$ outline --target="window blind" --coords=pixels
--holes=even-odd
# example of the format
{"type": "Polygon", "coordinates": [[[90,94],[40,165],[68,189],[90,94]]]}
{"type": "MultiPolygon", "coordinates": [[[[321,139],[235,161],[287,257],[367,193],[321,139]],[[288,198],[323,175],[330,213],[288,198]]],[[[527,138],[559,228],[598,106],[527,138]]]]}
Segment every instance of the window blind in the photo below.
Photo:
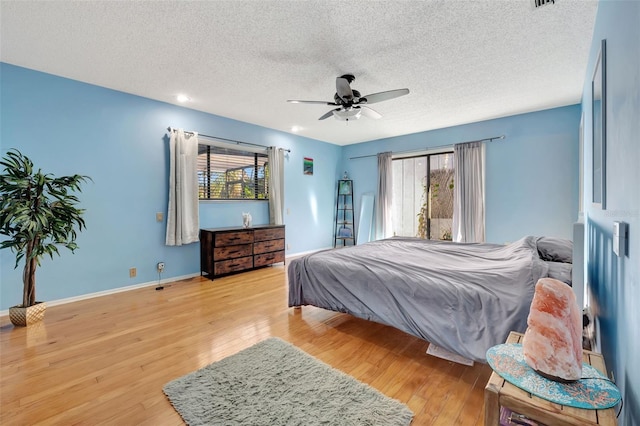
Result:
{"type": "Polygon", "coordinates": [[[263,153],[206,144],[199,144],[197,166],[199,193],[199,200],[268,200],[267,178],[268,174],[268,154],[263,153]]]}

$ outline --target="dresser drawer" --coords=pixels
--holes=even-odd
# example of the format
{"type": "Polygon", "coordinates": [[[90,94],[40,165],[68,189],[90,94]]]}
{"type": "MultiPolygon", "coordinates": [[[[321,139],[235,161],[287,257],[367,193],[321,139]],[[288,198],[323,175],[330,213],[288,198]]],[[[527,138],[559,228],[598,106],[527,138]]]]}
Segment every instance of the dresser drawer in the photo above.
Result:
{"type": "Polygon", "coordinates": [[[253,244],[254,250],[254,254],[259,254],[276,251],[284,250],[285,246],[285,239],[280,239],[278,240],[273,240],[257,242],[253,244]]]}
{"type": "Polygon", "coordinates": [[[214,260],[219,261],[237,258],[241,257],[252,256],[252,244],[242,244],[240,245],[234,245],[219,247],[214,248],[214,260]]]}
{"type": "Polygon", "coordinates": [[[217,247],[232,245],[252,243],[254,240],[253,231],[249,230],[244,231],[239,231],[229,232],[215,233],[214,246],[217,247]]]}
{"type": "Polygon", "coordinates": [[[285,239],[285,227],[280,227],[278,228],[256,229],[254,235],[254,241],[262,241],[278,239],[285,239]]]}
{"type": "Polygon", "coordinates": [[[238,271],[241,271],[253,268],[253,257],[249,256],[250,257],[246,257],[216,262],[214,264],[214,275],[220,275],[238,271]]]}
{"type": "Polygon", "coordinates": [[[274,252],[256,255],[254,257],[254,267],[266,266],[275,263],[284,262],[285,258],[284,251],[277,251],[279,252],[274,252]]]}

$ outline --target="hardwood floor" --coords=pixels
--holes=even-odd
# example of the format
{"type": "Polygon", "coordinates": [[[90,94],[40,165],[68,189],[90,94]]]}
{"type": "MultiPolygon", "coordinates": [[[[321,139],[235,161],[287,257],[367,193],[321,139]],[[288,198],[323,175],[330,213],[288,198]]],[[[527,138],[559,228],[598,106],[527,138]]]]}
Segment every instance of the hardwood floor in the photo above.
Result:
{"type": "Polygon", "coordinates": [[[239,351],[271,336],[280,337],[328,364],[407,404],[415,414],[413,425],[481,425],[483,421],[483,390],[492,370],[485,363],[468,367],[425,355],[428,343],[390,327],[313,307],[287,308],[286,268],[280,265],[210,281],[200,277],[168,284],[162,292],[149,287],[47,308],[44,323],[26,328],[14,328],[6,317],[0,318],[0,396],[2,425],[24,425],[47,424],[179,425],[183,423],[162,392],[163,385],[174,379],[239,351]]]}

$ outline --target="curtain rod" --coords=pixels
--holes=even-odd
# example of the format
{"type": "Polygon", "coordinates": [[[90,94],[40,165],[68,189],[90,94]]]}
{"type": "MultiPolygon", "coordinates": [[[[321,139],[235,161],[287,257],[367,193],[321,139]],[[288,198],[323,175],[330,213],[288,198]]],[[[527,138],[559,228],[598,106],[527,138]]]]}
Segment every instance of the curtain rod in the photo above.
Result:
{"type": "MultiPolygon", "coordinates": [[[[456,144],[447,144],[441,145],[436,146],[404,151],[392,152],[392,154],[402,154],[414,152],[421,152],[427,150],[431,150],[445,147],[449,147],[456,144]]],[[[490,142],[497,139],[505,139],[505,135],[500,135],[502,136],[498,136],[481,139],[462,142],[458,143],[465,143],[482,142],[486,141],[490,142]]],[[[349,158],[350,160],[355,159],[371,157],[377,156],[379,154],[369,154],[371,155],[366,155],[351,157],[349,158]]]]}
{"type": "MultiPolygon", "coordinates": [[[[207,138],[220,140],[237,144],[243,144],[248,145],[255,146],[267,149],[268,147],[263,145],[252,143],[240,141],[233,140],[215,136],[211,136],[203,134],[198,133],[198,135],[207,138]]],[[[173,128],[170,126],[166,129],[170,132],[177,129],[173,128]]],[[[196,134],[196,132],[190,131],[183,131],[186,133],[193,134],[191,135],[196,134]]],[[[284,149],[284,151],[289,152],[291,152],[290,149],[284,149]]]]}

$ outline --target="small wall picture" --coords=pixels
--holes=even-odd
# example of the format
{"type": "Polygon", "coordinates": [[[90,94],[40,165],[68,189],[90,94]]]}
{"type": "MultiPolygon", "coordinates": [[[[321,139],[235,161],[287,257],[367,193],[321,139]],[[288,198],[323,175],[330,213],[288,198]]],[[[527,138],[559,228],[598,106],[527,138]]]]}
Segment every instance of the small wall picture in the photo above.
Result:
{"type": "Polygon", "coordinates": [[[304,157],[303,162],[303,174],[306,175],[313,175],[313,159],[308,157],[304,157]]]}

